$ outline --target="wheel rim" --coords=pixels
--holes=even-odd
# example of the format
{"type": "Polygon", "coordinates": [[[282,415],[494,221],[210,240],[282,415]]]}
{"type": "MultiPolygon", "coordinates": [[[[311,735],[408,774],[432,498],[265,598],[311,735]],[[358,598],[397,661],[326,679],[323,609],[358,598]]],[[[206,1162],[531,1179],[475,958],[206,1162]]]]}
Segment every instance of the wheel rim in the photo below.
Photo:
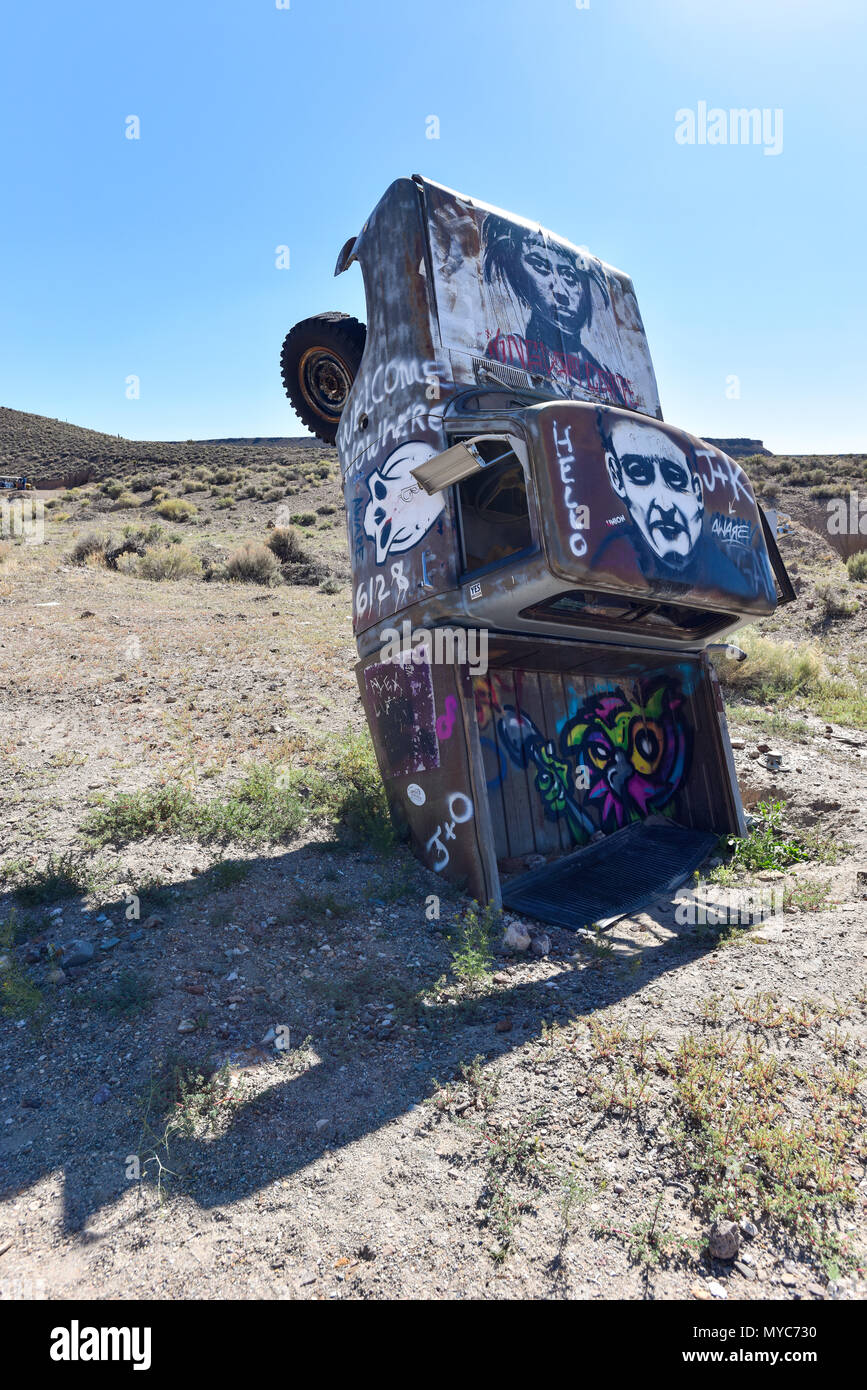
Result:
{"type": "Polygon", "coordinates": [[[336,421],[340,416],[352,383],[352,373],[344,360],[332,351],[319,348],[306,350],[301,359],[299,375],[301,387],[305,400],[320,416],[329,421],[336,421]]]}

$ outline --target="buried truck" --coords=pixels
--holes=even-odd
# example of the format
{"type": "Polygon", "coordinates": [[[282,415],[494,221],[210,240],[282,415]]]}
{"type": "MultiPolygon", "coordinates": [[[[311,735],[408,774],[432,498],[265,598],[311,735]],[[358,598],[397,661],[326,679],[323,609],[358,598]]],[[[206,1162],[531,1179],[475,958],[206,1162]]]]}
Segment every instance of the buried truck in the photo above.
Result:
{"type": "Polygon", "coordinates": [[[282,345],[284,387],[302,421],[339,451],[344,489],[360,691],[391,810],[423,863],[477,899],[570,928],[610,921],[679,886],[727,833],[743,835],[745,826],[721,695],[708,651],[794,595],[773,535],[744,470],[717,447],[663,421],[649,348],[630,277],[538,226],[417,176],[396,180],[337,258],[337,275],[359,263],[366,293],[367,327],[345,314],[324,314],[295,325],[282,345]]]}

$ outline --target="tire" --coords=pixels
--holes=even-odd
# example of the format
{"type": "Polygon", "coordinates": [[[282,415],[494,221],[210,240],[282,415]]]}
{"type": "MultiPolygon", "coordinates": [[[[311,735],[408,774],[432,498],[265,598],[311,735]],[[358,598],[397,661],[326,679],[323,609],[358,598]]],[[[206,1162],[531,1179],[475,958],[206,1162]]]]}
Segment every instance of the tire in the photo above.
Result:
{"type": "Polygon", "coordinates": [[[299,419],[317,437],[327,444],[334,444],[339,419],[362,358],[366,339],[366,326],[353,317],[339,312],[328,312],[301,321],[292,328],[284,340],[281,353],[281,372],[284,389],[299,419]]]}

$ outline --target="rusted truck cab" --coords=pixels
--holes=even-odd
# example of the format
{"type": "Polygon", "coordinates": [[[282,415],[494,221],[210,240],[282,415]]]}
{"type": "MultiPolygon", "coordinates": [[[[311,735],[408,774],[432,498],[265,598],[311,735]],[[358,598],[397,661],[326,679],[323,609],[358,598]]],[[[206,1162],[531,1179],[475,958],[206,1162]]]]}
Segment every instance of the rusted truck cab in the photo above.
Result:
{"type": "Polygon", "coordinates": [[[537,226],[415,176],[395,182],[338,258],[337,273],[360,263],[369,307],[366,343],[336,425],[351,559],[359,686],[390,803],[423,863],[477,897],[570,927],[608,919],[642,904],[693,871],[723,833],[745,831],[719,687],[706,651],[744,623],[770,613],[792,590],[745,471],[714,446],[663,422],[645,333],[630,277],[537,226]]]}

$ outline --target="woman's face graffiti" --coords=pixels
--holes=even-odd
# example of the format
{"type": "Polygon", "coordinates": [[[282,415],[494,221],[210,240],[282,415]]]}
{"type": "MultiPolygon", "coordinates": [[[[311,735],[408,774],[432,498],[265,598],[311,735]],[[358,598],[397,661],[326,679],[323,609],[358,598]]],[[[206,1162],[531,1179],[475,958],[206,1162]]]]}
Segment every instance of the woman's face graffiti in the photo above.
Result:
{"type": "Polygon", "coordinates": [[[664,564],[681,569],[689,560],[701,534],[704,508],[701,480],[684,451],[662,431],[620,420],[613,427],[606,459],[612,487],[625,502],[632,521],[655,556],[664,564]]]}
{"type": "Polygon", "coordinates": [[[532,308],[544,318],[575,333],[587,322],[590,306],[590,293],[586,275],[576,265],[573,259],[546,244],[537,234],[526,237],[523,244],[520,262],[520,271],[527,289],[526,297],[532,308]]]}

